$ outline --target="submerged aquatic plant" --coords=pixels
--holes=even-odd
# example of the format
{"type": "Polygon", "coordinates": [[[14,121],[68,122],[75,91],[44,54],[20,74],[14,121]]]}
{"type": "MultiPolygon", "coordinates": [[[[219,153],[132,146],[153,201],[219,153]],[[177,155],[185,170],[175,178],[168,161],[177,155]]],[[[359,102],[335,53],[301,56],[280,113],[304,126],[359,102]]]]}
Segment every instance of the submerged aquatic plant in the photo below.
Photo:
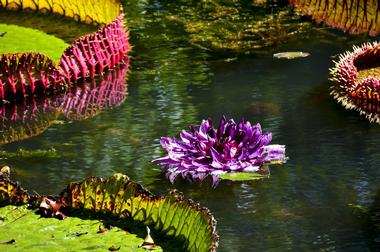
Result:
{"type": "Polygon", "coordinates": [[[375,42],[373,43],[366,43],[359,47],[354,46],[353,50],[340,55],[339,59],[330,71],[332,75],[332,80],[337,84],[332,87],[331,94],[344,106],[349,109],[354,109],[359,110],[360,113],[365,115],[372,121],[379,122],[380,102],[380,44],[375,42]]]}
{"type": "Polygon", "coordinates": [[[213,0],[211,1],[199,1],[193,2],[185,1],[181,1],[180,9],[173,13],[170,17],[171,21],[175,21],[184,26],[185,30],[189,35],[189,42],[200,48],[214,51],[233,52],[247,54],[261,52],[263,48],[273,47],[285,41],[295,39],[300,34],[305,34],[311,30],[311,25],[307,22],[301,21],[299,15],[294,15],[287,9],[283,9],[266,1],[229,1],[213,0]]]}
{"type": "Polygon", "coordinates": [[[152,161],[162,165],[162,169],[166,172],[168,178],[172,183],[178,175],[191,180],[202,180],[210,175],[212,178],[214,187],[219,180],[218,176],[226,173],[241,172],[259,172],[262,165],[266,163],[277,162],[281,163],[286,161],[284,145],[268,145],[272,139],[271,133],[262,133],[260,124],[251,125],[250,121],[241,120],[238,124],[232,119],[228,120],[223,116],[220,121],[218,129],[214,128],[213,123],[211,119],[203,120],[199,128],[190,125],[189,132],[183,130],[180,134],[180,140],[175,138],[165,137],[161,138],[161,145],[168,152],[167,156],[152,161]]]}

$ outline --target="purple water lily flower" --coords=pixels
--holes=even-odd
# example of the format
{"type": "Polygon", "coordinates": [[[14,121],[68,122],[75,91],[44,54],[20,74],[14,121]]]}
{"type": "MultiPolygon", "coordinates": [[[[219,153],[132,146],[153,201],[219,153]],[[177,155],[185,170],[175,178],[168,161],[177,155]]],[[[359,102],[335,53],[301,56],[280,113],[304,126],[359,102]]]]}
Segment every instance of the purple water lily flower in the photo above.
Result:
{"type": "Polygon", "coordinates": [[[168,152],[167,156],[153,160],[154,163],[161,164],[169,180],[173,183],[176,177],[180,175],[185,178],[192,180],[201,180],[210,175],[215,186],[219,180],[218,176],[225,173],[234,172],[259,172],[262,165],[268,163],[277,162],[281,163],[286,161],[284,145],[268,145],[272,139],[271,133],[262,133],[260,124],[253,125],[248,121],[243,119],[237,124],[233,119],[227,120],[224,115],[220,121],[218,129],[215,129],[211,119],[203,120],[199,128],[192,126],[189,127],[189,132],[183,130],[180,134],[181,139],[166,137],[162,137],[160,142],[162,146],[168,152]]]}

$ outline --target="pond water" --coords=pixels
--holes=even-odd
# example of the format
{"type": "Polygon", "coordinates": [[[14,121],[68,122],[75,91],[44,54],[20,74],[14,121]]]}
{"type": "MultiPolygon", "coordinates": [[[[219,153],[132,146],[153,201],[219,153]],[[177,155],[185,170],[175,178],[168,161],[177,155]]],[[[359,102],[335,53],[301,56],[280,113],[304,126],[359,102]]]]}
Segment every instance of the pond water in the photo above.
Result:
{"type": "MultiPolygon", "coordinates": [[[[25,150],[56,150],[56,154],[40,158],[10,157],[1,161],[12,167],[15,179],[20,181],[26,188],[42,193],[59,193],[71,180],[80,180],[87,176],[94,175],[105,177],[117,172],[123,172],[155,193],[164,193],[171,188],[177,188],[187,196],[209,208],[218,221],[217,229],[220,236],[220,245],[218,251],[368,251],[371,245],[364,222],[352,205],[370,206],[380,184],[380,125],[371,123],[355,111],[347,111],[329,96],[329,69],[336,55],[351,48],[354,43],[365,42],[366,38],[352,37],[340,32],[312,25],[290,39],[275,41],[269,46],[253,50],[246,54],[238,50],[208,48],[191,39],[192,34],[184,25],[173,21],[187,7],[181,8],[162,1],[132,1],[124,6],[130,31],[133,49],[127,81],[128,95],[124,103],[115,108],[103,111],[92,118],[78,121],[59,116],[47,130],[39,135],[23,141],[0,146],[1,151],[14,152],[21,148],[25,150]],[[178,136],[179,131],[191,124],[199,124],[201,120],[210,117],[217,121],[223,115],[238,120],[243,117],[253,123],[260,122],[264,131],[270,131],[274,134],[272,143],[285,144],[288,158],[287,164],[271,166],[271,178],[259,181],[239,182],[222,181],[214,190],[208,180],[198,185],[180,181],[170,184],[157,166],[151,164],[151,160],[164,154],[159,143],[160,136],[178,136]],[[289,60],[273,58],[273,53],[283,51],[301,51],[311,53],[308,57],[289,60]]],[[[261,15],[276,11],[272,8],[263,8],[261,15]]],[[[245,11],[253,15],[259,6],[245,11]]]]}

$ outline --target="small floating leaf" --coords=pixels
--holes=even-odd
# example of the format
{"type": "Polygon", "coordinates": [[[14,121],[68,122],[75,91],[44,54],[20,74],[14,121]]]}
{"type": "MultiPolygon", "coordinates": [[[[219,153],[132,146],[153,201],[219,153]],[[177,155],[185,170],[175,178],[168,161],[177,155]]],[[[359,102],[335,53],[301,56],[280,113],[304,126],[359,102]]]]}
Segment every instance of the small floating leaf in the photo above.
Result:
{"type": "Polygon", "coordinates": [[[225,180],[239,181],[258,180],[262,179],[267,178],[270,176],[268,175],[264,175],[256,173],[248,172],[243,172],[239,173],[227,173],[220,175],[220,179],[225,180]]]}
{"type": "Polygon", "coordinates": [[[309,56],[310,54],[306,52],[301,52],[296,51],[292,52],[282,52],[273,54],[274,59],[275,58],[282,59],[288,59],[303,58],[309,56]]]}

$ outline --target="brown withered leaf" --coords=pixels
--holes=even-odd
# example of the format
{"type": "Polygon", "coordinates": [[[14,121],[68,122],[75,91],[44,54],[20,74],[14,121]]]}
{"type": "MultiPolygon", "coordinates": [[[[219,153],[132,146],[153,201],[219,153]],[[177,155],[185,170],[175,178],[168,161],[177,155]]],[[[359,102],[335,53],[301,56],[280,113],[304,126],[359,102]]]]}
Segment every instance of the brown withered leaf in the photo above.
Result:
{"type": "Polygon", "coordinates": [[[152,250],[156,249],[156,246],[154,241],[150,234],[150,230],[148,226],[146,226],[147,232],[147,236],[145,238],[143,243],[138,246],[144,248],[148,250],[152,250]]]}
{"type": "Polygon", "coordinates": [[[41,202],[39,207],[44,217],[54,217],[59,219],[63,219],[67,216],[60,211],[63,204],[52,199],[50,199],[46,197],[44,197],[41,202]]]}
{"type": "Polygon", "coordinates": [[[15,239],[10,239],[12,240],[1,242],[0,241],[0,245],[5,245],[12,244],[16,242],[15,239]]]}
{"type": "Polygon", "coordinates": [[[114,245],[113,245],[107,250],[112,251],[116,251],[120,250],[121,246],[118,246],[118,247],[114,245]]]}
{"type": "Polygon", "coordinates": [[[10,167],[8,166],[3,166],[0,170],[0,177],[9,177],[10,175],[10,167]]]}

